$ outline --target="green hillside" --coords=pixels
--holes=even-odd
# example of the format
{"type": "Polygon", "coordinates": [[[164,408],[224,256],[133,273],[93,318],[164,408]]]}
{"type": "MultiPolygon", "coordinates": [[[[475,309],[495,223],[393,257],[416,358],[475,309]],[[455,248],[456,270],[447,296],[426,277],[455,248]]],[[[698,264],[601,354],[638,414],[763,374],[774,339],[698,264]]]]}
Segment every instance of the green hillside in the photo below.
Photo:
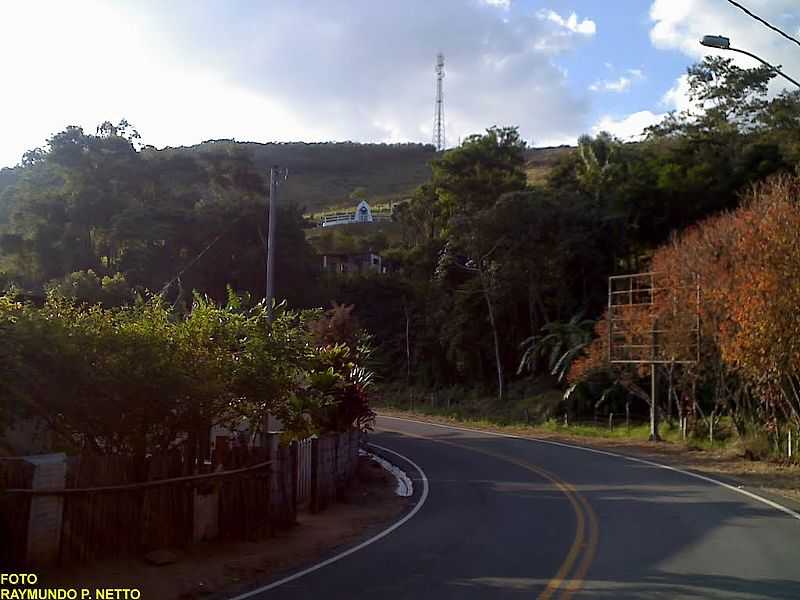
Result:
{"type": "MultiPolygon", "coordinates": [[[[272,164],[289,168],[290,177],[285,193],[287,198],[310,215],[341,208],[350,209],[357,203],[350,196],[355,190],[362,188],[369,203],[376,208],[409,196],[416,187],[430,178],[430,161],[438,155],[430,144],[365,144],[349,142],[304,143],[298,142],[278,143],[237,142],[229,140],[211,140],[195,146],[160,150],[159,154],[211,153],[244,151],[252,156],[256,166],[266,172],[272,164]]],[[[545,148],[532,148],[526,151],[526,171],[531,184],[541,183],[554,163],[575,149],[568,146],[545,148]]]]}
{"type": "MultiPolygon", "coordinates": [[[[373,207],[388,206],[390,202],[404,199],[419,185],[430,178],[430,161],[437,156],[433,146],[421,144],[363,144],[348,142],[306,143],[271,143],[237,142],[230,140],[211,140],[195,146],[158,150],[146,149],[145,154],[153,153],[160,158],[177,158],[189,155],[219,154],[225,152],[250,154],[259,170],[267,171],[272,164],[289,168],[290,177],[285,196],[309,215],[340,208],[351,209],[356,203],[350,196],[356,189],[363,188],[364,196],[373,207]]],[[[543,182],[548,171],[557,160],[575,148],[563,147],[529,149],[526,153],[526,172],[532,185],[543,182]]],[[[0,169],[0,190],[15,180],[16,170],[0,169]]]]}
{"type": "Polygon", "coordinates": [[[429,162],[437,155],[432,145],[418,144],[361,144],[349,142],[314,143],[275,143],[235,142],[228,140],[217,140],[190,147],[160,151],[167,153],[215,153],[229,149],[233,151],[242,149],[251,154],[257,167],[266,171],[272,164],[288,168],[290,176],[285,196],[309,214],[334,208],[351,207],[356,203],[349,196],[358,188],[363,188],[370,204],[387,203],[392,200],[401,199],[409,194],[419,185],[430,178],[429,162]]]}
{"type": "Polygon", "coordinates": [[[554,165],[564,157],[575,151],[577,148],[570,146],[560,146],[556,147],[532,148],[525,151],[525,170],[528,182],[532,185],[544,185],[547,179],[547,175],[554,165]]]}

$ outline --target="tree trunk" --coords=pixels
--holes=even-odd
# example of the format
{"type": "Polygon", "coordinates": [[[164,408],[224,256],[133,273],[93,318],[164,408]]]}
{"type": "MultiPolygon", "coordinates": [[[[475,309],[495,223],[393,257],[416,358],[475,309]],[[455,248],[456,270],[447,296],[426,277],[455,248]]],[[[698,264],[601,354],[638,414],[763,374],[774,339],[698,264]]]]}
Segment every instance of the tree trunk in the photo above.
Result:
{"type": "Polygon", "coordinates": [[[674,364],[670,364],[668,368],[668,390],[666,408],[667,413],[666,418],[668,423],[672,425],[672,420],[673,416],[672,412],[674,387],[673,386],[673,374],[674,364]]]}
{"type": "Polygon", "coordinates": [[[536,325],[536,315],[535,298],[534,293],[533,284],[529,283],[528,288],[528,313],[530,332],[530,336],[536,335],[538,329],[536,325]]]}
{"type": "Polygon", "coordinates": [[[498,403],[502,403],[504,390],[504,382],[502,365],[500,353],[500,348],[493,307],[484,271],[481,269],[479,273],[483,294],[487,305],[488,317],[492,331],[497,375],[498,387],[497,393],[498,403]]]}
{"type": "Polygon", "coordinates": [[[405,319],[405,349],[407,365],[407,386],[409,397],[411,393],[411,364],[410,341],[410,317],[407,304],[405,297],[403,300],[403,307],[405,319]]]}

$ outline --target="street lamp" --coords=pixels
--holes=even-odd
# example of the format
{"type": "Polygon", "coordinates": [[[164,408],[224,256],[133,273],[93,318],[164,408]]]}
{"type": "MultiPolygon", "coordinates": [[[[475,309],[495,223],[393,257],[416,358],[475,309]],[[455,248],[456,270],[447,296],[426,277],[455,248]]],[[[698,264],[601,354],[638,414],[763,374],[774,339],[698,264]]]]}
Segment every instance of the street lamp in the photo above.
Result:
{"type": "Polygon", "coordinates": [[[771,64],[757,56],[747,51],[732,47],[730,44],[730,39],[726,37],[717,35],[705,35],[699,43],[704,46],[715,49],[724,50],[741,53],[757,60],[777,74],[783,77],[800,88],[800,83],[787,75],[771,64]]]}

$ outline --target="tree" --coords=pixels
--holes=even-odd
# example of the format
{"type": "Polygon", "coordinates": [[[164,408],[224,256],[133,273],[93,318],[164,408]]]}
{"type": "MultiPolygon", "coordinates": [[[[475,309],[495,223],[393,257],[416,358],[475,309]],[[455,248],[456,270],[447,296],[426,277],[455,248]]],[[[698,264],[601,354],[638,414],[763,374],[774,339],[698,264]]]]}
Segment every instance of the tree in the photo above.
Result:
{"type": "Polygon", "coordinates": [[[580,159],[577,169],[577,178],[583,189],[590,193],[593,198],[595,205],[599,205],[601,197],[609,188],[619,174],[620,167],[617,162],[618,149],[622,143],[607,132],[601,132],[594,138],[585,134],[578,138],[578,155],[580,159]]]}
{"type": "Polygon", "coordinates": [[[491,222],[495,215],[493,210],[499,198],[504,194],[524,189],[526,184],[522,169],[524,144],[515,128],[490,128],[484,136],[469,136],[460,147],[449,151],[433,164],[433,185],[441,210],[446,219],[446,228],[443,234],[446,244],[437,269],[441,280],[445,281],[447,271],[454,267],[476,277],[486,309],[486,316],[492,336],[498,401],[502,401],[504,389],[503,365],[496,310],[499,264],[493,256],[503,240],[485,234],[483,225],[491,222]]]}
{"type": "Polygon", "coordinates": [[[457,215],[469,215],[491,207],[502,194],[521,190],[526,187],[526,178],[523,168],[525,143],[520,137],[517,129],[512,127],[492,127],[483,135],[473,135],[466,138],[459,147],[450,150],[432,163],[432,183],[445,220],[457,215]]]}

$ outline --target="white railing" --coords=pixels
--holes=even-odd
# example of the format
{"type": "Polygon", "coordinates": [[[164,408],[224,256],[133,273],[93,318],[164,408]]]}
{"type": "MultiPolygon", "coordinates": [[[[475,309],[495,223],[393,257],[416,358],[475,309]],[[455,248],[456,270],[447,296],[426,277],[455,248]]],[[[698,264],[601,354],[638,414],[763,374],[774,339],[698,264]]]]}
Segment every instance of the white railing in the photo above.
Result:
{"type": "Polygon", "coordinates": [[[327,227],[337,225],[355,223],[388,222],[392,220],[392,211],[373,211],[371,220],[367,221],[362,221],[356,218],[355,214],[352,212],[332,213],[324,215],[320,218],[320,226],[327,227]]]}

